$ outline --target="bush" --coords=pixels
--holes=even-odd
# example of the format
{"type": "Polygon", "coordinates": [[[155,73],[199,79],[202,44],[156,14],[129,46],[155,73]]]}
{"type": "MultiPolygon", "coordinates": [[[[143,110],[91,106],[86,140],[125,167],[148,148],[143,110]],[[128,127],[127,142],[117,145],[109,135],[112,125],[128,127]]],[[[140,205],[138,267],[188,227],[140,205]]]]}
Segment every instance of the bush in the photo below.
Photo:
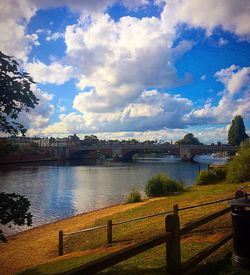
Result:
{"type": "Polygon", "coordinates": [[[226,170],[223,168],[212,168],[212,169],[208,171],[204,170],[200,171],[200,172],[197,177],[196,181],[198,185],[200,185],[213,184],[223,180],[226,178],[226,170]]]}
{"type": "Polygon", "coordinates": [[[181,192],[184,191],[184,187],[183,183],[169,178],[167,175],[163,174],[160,173],[160,174],[154,176],[150,179],[145,187],[145,192],[148,197],[159,196],[166,195],[169,193],[177,192],[181,192]]]}
{"type": "Polygon", "coordinates": [[[240,183],[248,181],[250,181],[250,145],[249,138],[242,146],[240,150],[237,155],[233,157],[231,161],[230,160],[227,166],[227,181],[230,183],[240,183]]]}
{"type": "Polygon", "coordinates": [[[196,181],[198,185],[204,185],[214,183],[216,182],[216,178],[214,173],[211,171],[202,170],[198,175],[196,181]]]}
{"type": "Polygon", "coordinates": [[[216,168],[213,168],[212,170],[215,174],[216,178],[218,181],[225,180],[226,178],[226,171],[225,167],[220,167],[216,168]]]}
{"type": "Polygon", "coordinates": [[[141,200],[141,195],[139,191],[137,191],[134,187],[128,196],[127,199],[127,203],[133,203],[140,202],[141,200]]]}

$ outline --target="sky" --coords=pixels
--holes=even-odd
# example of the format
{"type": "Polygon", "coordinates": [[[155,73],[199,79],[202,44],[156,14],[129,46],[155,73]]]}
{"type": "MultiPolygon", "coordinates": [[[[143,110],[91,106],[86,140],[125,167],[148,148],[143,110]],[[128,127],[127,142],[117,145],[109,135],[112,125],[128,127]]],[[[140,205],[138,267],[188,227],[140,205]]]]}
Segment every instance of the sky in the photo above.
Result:
{"type": "Polygon", "coordinates": [[[27,136],[64,137],[75,133],[81,138],[92,133],[102,139],[123,139],[136,138],[140,140],[153,139],[168,141],[176,141],[191,131],[201,142],[208,143],[220,141],[227,143],[227,133],[233,118],[237,115],[243,116],[247,131],[250,135],[250,0],[124,0],[120,1],[112,0],[0,0],[0,51],[17,59],[22,69],[28,72],[37,83],[31,88],[39,99],[39,105],[29,113],[21,113],[18,120],[28,128],[27,136]]]}

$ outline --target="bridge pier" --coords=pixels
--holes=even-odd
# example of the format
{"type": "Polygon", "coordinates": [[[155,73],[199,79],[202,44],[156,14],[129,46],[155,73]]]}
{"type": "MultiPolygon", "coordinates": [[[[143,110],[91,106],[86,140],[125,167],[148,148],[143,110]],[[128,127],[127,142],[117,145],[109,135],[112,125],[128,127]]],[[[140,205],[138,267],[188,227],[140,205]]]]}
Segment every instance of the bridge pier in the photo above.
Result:
{"type": "Polygon", "coordinates": [[[122,148],[120,147],[113,147],[112,150],[112,157],[114,161],[119,161],[123,160],[123,155],[122,148]]]}
{"type": "Polygon", "coordinates": [[[193,157],[195,156],[193,156],[190,148],[180,148],[180,156],[182,161],[191,161],[189,162],[193,161],[193,157]]]}
{"type": "Polygon", "coordinates": [[[69,149],[65,147],[59,147],[55,149],[52,152],[53,157],[57,160],[65,160],[69,158],[69,149]]]}

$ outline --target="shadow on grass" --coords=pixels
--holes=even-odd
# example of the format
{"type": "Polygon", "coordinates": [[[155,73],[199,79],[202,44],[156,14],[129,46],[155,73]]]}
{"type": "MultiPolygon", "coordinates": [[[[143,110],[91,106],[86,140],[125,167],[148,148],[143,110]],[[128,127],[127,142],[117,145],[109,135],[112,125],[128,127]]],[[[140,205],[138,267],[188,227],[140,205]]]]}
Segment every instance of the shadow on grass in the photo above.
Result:
{"type": "Polygon", "coordinates": [[[199,275],[209,274],[218,275],[248,275],[250,274],[250,270],[247,270],[243,268],[233,267],[232,264],[231,257],[232,253],[230,251],[223,259],[219,260],[216,262],[208,262],[202,265],[201,264],[199,265],[188,273],[186,274],[199,275]]]}

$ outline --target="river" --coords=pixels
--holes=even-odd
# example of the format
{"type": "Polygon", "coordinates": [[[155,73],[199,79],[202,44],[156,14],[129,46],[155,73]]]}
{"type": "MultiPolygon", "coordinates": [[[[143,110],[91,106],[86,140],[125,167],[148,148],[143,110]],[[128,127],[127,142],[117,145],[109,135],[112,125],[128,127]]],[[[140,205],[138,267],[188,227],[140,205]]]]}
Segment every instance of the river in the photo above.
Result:
{"type": "MultiPolygon", "coordinates": [[[[178,157],[172,156],[167,156],[155,157],[150,156],[141,158],[133,162],[129,163],[123,163],[107,161],[101,164],[95,165],[84,165],[80,162],[67,162],[63,163],[51,162],[31,164],[9,165],[1,165],[0,170],[0,192],[5,192],[10,193],[15,192],[25,196],[31,201],[31,210],[33,217],[33,227],[81,213],[124,202],[126,197],[133,187],[144,194],[144,188],[149,178],[156,174],[161,172],[166,173],[171,177],[178,180],[182,180],[186,186],[194,184],[199,168],[207,170],[208,164],[226,162],[226,158],[213,158],[209,156],[199,156],[194,163],[182,162],[178,157]]],[[[27,227],[14,227],[8,229],[7,235],[13,234],[21,230],[27,229],[27,227]]]]}

